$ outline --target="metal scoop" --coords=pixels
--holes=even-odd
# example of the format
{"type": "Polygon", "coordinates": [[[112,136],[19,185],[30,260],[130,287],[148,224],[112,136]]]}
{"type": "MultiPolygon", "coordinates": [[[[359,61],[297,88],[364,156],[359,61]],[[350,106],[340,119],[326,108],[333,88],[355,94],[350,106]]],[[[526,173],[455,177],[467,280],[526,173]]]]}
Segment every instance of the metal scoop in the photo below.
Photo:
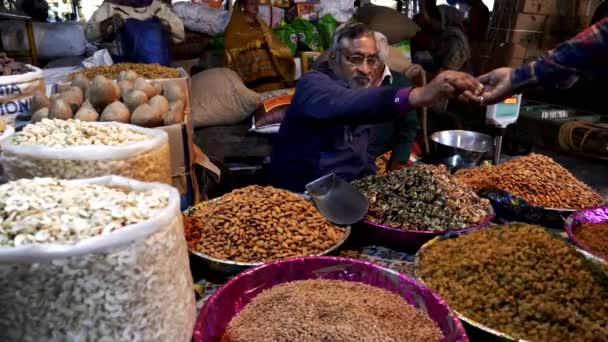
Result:
{"type": "Polygon", "coordinates": [[[369,208],[369,203],[365,195],[345,180],[332,173],[316,180],[306,185],[307,193],[323,216],[330,222],[340,225],[350,225],[358,222],[366,216],[369,208]]]}

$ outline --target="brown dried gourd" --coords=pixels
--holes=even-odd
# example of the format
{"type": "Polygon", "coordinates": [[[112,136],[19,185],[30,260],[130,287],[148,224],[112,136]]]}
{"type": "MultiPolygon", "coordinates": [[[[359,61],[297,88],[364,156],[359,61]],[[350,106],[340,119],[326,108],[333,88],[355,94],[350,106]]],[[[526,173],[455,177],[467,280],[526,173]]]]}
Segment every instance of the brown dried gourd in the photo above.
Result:
{"type": "Polygon", "coordinates": [[[420,251],[419,268],[417,274],[426,284],[448,302],[453,309],[473,320],[488,327],[519,339],[534,341],[608,341],[608,290],[605,266],[597,265],[594,269],[586,259],[565,241],[550,234],[543,227],[523,224],[508,224],[467,233],[455,238],[439,239],[420,251]]]}

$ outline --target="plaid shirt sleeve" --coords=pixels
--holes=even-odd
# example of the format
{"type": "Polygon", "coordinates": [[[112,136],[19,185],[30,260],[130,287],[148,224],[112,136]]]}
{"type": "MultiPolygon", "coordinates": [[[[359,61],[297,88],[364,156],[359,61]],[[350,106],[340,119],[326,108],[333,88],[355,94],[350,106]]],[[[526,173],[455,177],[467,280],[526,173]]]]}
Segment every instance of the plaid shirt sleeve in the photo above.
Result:
{"type": "Polygon", "coordinates": [[[519,67],[512,72],[512,87],[518,93],[526,88],[538,85],[548,88],[567,88],[571,86],[581,77],[589,77],[599,74],[608,75],[608,17],[583,31],[573,38],[559,45],[537,60],[519,67]]]}

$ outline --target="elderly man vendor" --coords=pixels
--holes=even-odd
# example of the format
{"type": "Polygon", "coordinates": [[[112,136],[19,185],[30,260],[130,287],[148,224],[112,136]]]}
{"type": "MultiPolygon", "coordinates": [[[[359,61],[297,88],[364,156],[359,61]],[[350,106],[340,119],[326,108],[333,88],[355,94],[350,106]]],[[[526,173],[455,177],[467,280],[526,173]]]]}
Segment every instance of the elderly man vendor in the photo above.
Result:
{"type": "Polygon", "coordinates": [[[358,22],[343,26],[336,32],[328,61],[320,65],[318,70],[307,73],[298,82],[296,91],[274,144],[271,160],[271,180],[274,186],[302,193],[306,184],[326,174],[334,173],[349,181],[376,173],[374,161],[368,152],[371,125],[397,118],[404,115],[410,115],[413,108],[431,105],[447,97],[459,95],[463,98],[474,100],[484,87],[470,75],[453,71],[444,71],[427,85],[419,88],[374,87],[374,73],[382,64],[374,32],[358,22]]]}

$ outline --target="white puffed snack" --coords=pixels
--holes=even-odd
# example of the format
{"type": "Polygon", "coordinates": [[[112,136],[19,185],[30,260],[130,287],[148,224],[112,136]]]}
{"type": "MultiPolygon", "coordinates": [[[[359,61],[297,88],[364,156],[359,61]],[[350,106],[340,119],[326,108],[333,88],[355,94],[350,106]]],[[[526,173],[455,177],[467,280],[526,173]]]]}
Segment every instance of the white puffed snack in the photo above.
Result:
{"type": "Polygon", "coordinates": [[[0,230],[4,240],[0,247],[0,341],[190,341],[195,318],[195,304],[186,243],[184,236],[177,189],[158,183],[144,183],[116,176],[98,178],[68,181],[45,178],[22,180],[0,186],[0,230]]]}
{"type": "Polygon", "coordinates": [[[13,135],[3,143],[3,152],[0,158],[7,177],[11,180],[23,178],[46,177],[54,177],[64,179],[74,179],[110,175],[119,175],[144,181],[153,181],[171,184],[170,150],[167,134],[161,130],[150,129],[114,122],[87,122],[75,120],[44,119],[40,122],[28,125],[20,132],[13,135]]]}

